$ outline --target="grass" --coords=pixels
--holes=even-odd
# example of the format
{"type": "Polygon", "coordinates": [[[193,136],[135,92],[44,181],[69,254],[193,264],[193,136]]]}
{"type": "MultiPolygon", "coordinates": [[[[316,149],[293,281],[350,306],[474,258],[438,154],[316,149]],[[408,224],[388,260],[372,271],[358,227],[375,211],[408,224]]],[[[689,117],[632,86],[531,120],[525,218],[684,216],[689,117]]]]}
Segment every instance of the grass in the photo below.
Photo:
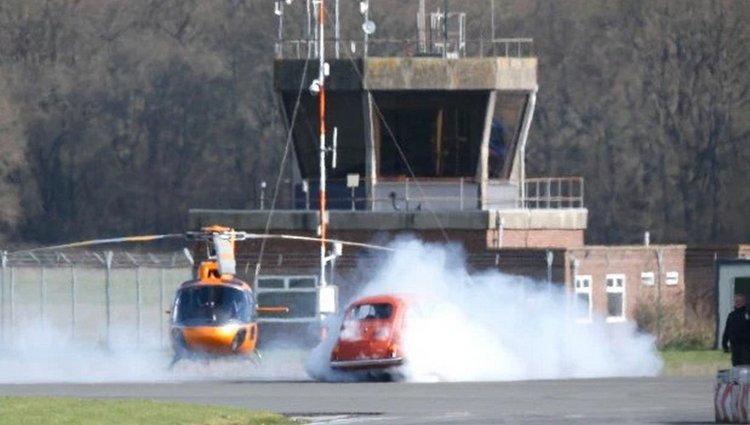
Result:
{"type": "Polygon", "coordinates": [[[298,423],[280,415],[267,412],[256,412],[237,408],[183,404],[141,400],[110,400],[34,397],[0,397],[0,424],[29,425],[89,425],[98,424],[135,425],[145,424],[178,425],[285,425],[298,423]]]}
{"type": "Polygon", "coordinates": [[[726,369],[731,367],[730,355],[721,351],[715,350],[665,350],[661,352],[664,362],[664,366],[663,375],[670,376],[715,376],[716,372],[721,369],[726,369]]]}

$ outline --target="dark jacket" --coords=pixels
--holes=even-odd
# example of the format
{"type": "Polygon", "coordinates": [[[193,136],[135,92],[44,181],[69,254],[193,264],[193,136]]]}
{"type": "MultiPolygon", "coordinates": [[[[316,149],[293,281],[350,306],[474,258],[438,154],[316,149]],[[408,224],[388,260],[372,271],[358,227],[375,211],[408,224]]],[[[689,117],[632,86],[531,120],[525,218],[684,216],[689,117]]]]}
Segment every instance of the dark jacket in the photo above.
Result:
{"type": "Polygon", "coordinates": [[[729,313],[722,339],[722,346],[725,350],[728,349],[730,344],[732,345],[745,344],[750,343],[750,312],[746,307],[737,308],[729,313]]]}

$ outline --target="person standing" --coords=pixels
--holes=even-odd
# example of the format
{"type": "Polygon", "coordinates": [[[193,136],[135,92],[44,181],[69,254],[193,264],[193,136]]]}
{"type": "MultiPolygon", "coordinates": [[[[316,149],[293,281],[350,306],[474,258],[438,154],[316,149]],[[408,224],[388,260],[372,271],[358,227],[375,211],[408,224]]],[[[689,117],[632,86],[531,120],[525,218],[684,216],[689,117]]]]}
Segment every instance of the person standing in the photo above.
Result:
{"type": "Polygon", "coordinates": [[[722,338],[722,346],[725,352],[731,352],[732,366],[746,365],[750,365],[750,313],[746,306],[746,295],[737,293],[734,299],[734,309],[727,317],[725,328],[722,338]]]}

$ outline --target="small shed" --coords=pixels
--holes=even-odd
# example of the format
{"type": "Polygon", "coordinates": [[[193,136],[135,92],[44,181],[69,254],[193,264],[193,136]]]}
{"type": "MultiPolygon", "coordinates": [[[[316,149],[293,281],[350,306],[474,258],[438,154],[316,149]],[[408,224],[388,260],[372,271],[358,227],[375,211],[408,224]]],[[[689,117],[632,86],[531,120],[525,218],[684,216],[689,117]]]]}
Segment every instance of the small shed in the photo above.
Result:
{"type": "Polygon", "coordinates": [[[725,324],[727,316],[733,309],[733,299],[735,294],[740,293],[745,294],[750,301],[750,259],[716,259],[716,294],[717,310],[716,347],[720,348],[721,337],[725,324]]]}

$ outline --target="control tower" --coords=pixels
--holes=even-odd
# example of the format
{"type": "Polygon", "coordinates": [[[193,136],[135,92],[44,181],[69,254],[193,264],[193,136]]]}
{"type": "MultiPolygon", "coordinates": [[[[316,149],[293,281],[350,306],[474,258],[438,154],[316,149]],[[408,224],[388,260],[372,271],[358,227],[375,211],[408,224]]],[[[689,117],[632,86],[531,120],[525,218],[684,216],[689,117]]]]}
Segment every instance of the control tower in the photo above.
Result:
{"type": "MultiPolygon", "coordinates": [[[[451,2],[442,0],[399,3],[399,14],[412,13],[417,22],[408,39],[377,37],[377,23],[371,20],[370,1],[326,1],[324,61],[320,61],[317,28],[318,0],[279,0],[274,3],[278,24],[274,66],[274,85],[293,150],[292,197],[285,202],[291,209],[270,208],[251,210],[190,210],[190,228],[219,224],[250,232],[314,237],[320,234],[322,216],[319,210],[320,140],[319,93],[315,84],[320,62],[324,62],[325,94],[327,207],[323,214],[328,238],[364,243],[382,243],[406,233],[425,241],[460,243],[466,253],[467,266],[472,270],[491,268],[570,286],[574,275],[569,250],[583,246],[588,212],[583,203],[583,180],[577,177],[530,177],[526,175],[525,153],[538,94],[537,65],[532,39],[495,37],[474,39],[466,34],[480,34],[470,28],[483,18],[444,8],[451,2]]],[[[318,334],[323,288],[338,287],[338,305],[351,299],[374,270],[365,269],[374,250],[349,246],[318,256],[319,243],[284,239],[251,239],[236,243],[238,271],[254,282],[260,304],[289,306],[289,314],[262,317],[265,339],[277,336],[315,343],[318,334]]]]}
{"type": "MultiPolygon", "coordinates": [[[[403,13],[413,12],[416,23],[411,40],[379,37],[368,0],[343,2],[328,0],[326,35],[326,122],[330,151],[327,156],[328,218],[330,237],[366,239],[379,232],[408,232],[431,240],[431,233],[470,243],[472,251],[514,248],[569,248],[583,245],[588,212],[583,204],[583,180],[576,177],[529,177],[526,173],[525,154],[538,91],[537,64],[532,39],[495,37],[470,39],[467,29],[483,18],[444,8],[450,2],[422,0],[403,5],[403,13]],[[343,33],[356,35],[347,39],[339,35],[343,33]]],[[[274,66],[274,85],[285,121],[293,141],[294,161],[292,210],[275,210],[269,222],[269,210],[237,211],[191,210],[191,227],[221,222],[247,231],[296,232],[314,237],[318,222],[319,142],[318,99],[312,83],[318,74],[317,1],[308,0],[280,0],[274,3],[278,24],[274,66]]]]}

